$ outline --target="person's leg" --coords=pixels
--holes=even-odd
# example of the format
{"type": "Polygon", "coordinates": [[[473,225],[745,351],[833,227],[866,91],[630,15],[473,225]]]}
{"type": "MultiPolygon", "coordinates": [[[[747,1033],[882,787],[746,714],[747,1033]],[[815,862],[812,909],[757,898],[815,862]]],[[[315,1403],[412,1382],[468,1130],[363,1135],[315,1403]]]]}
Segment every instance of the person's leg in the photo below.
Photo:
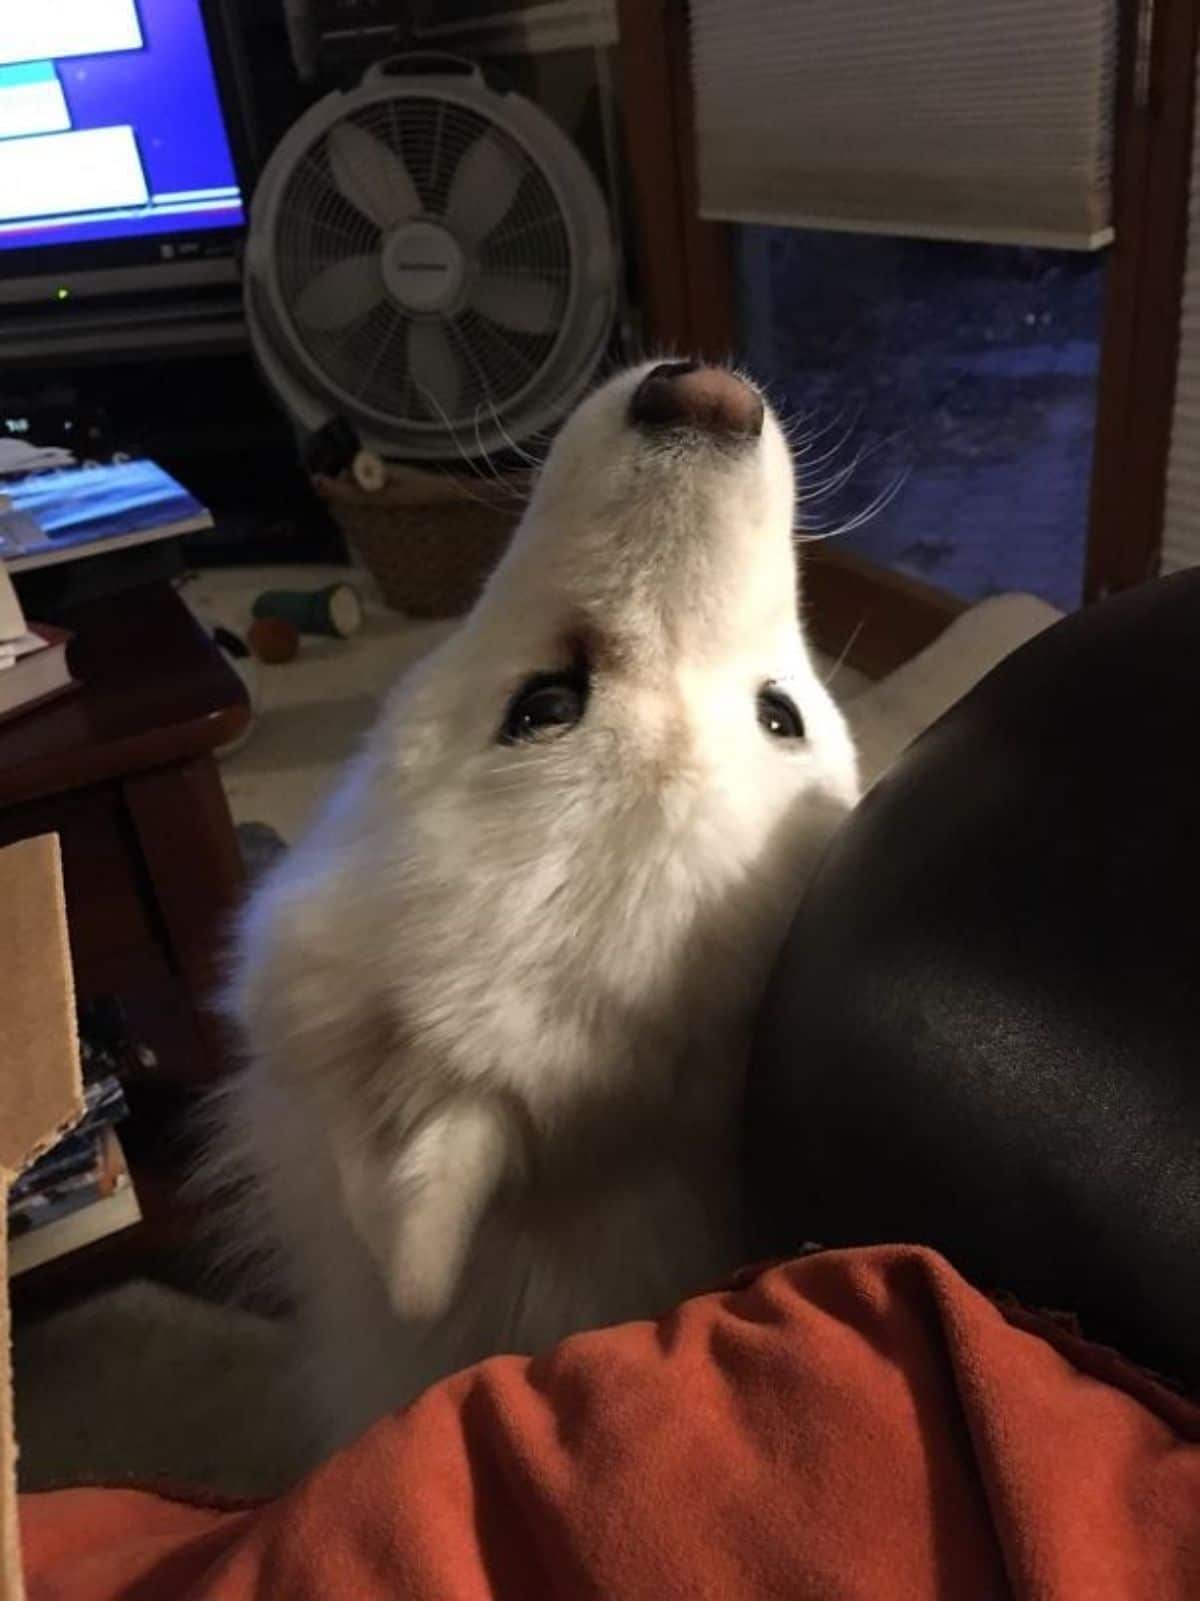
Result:
{"type": "Polygon", "coordinates": [[[745,1173],[764,1252],[785,1253],[808,1239],[831,1244],[905,1240],[935,1245],[977,1284],[1078,1313],[1089,1335],[1117,1344],[1130,1356],[1200,1385],[1200,639],[1200,571],[1155,583],[1070,617],[1014,654],[919,741],[849,820],[803,900],[763,1008],[750,1084],[745,1173]]]}

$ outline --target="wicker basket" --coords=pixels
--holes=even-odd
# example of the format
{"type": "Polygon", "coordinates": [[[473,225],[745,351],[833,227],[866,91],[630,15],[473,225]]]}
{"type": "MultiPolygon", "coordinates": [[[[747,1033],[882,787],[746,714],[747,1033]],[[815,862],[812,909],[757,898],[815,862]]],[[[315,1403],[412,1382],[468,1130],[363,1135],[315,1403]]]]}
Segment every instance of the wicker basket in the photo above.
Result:
{"type": "Polygon", "coordinates": [[[508,544],[522,508],[527,480],[514,476],[502,484],[429,473],[406,467],[391,467],[386,486],[375,492],[364,491],[347,473],[336,479],[315,477],[314,485],[379,587],[387,605],[417,618],[457,617],[469,610],[508,544]]]}

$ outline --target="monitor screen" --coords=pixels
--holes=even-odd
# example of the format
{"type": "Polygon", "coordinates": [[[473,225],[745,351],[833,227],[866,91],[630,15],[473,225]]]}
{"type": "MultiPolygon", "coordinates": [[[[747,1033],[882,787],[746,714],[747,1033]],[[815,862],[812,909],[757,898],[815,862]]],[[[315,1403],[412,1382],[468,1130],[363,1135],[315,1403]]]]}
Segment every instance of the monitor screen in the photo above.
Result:
{"type": "Polygon", "coordinates": [[[0,0],[0,274],[17,266],[16,252],[55,253],[60,247],[142,242],[136,255],[169,259],[176,248],[162,236],[211,236],[244,224],[243,204],[200,0],[0,0]]]}

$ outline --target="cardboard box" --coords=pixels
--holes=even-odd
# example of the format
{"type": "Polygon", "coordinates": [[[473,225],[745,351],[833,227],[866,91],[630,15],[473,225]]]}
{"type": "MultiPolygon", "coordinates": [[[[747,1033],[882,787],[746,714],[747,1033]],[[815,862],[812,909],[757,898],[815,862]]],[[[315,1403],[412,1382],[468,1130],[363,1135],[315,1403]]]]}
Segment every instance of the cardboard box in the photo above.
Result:
{"type": "MultiPolygon", "coordinates": [[[[0,850],[0,1199],[6,1200],[12,1178],[53,1144],[83,1113],[83,1100],[63,884],[57,837],[44,835],[0,850]]],[[[13,1413],[6,1229],[0,1228],[0,1601],[21,1601],[24,1596],[16,1516],[16,1446],[13,1413]]]]}

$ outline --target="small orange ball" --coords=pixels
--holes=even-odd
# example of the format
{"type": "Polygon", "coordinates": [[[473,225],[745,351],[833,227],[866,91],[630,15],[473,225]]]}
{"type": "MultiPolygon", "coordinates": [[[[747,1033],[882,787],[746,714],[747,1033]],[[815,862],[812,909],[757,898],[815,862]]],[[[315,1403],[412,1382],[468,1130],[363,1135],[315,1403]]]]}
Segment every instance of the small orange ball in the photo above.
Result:
{"type": "Polygon", "coordinates": [[[247,633],[247,641],[252,652],[262,663],[275,664],[287,663],[296,656],[300,642],[300,632],[294,624],[284,619],[264,616],[253,621],[247,633]]]}

